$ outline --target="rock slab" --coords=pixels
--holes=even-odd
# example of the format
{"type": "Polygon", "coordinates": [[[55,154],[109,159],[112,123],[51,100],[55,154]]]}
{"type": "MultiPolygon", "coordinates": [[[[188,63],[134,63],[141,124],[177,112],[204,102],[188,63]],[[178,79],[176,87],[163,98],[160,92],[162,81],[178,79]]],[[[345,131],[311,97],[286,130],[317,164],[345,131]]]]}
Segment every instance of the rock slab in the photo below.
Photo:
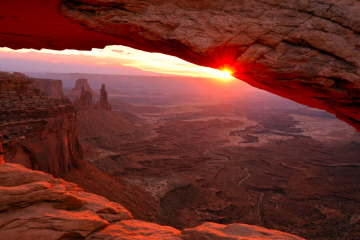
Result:
{"type": "Polygon", "coordinates": [[[288,234],[259,227],[240,224],[223,225],[212,223],[205,223],[197,228],[185,229],[181,232],[174,228],[132,219],[131,213],[118,203],[111,202],[100,196],[85,192],[76,185],[40,171],[30,170],[21,165],[6,163],[0,166],[0,236],[6,236],[7,240],[23,239],[27,240],[38,239],[51,239],[56,240],[60,239],[113,240],[117,239],[128,240],[141,239],[154,240],[205,239],[222,240],[226,239],[237,240],[267,239],[300,240],[301,238],[288,234]]]}

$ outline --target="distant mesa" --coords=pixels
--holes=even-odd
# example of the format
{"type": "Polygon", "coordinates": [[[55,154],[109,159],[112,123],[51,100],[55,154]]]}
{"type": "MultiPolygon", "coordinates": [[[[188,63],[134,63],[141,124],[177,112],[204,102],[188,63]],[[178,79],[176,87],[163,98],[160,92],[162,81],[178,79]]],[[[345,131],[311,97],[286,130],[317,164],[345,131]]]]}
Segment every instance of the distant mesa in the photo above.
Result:
{"type": "Polygon", "coordinates": [[[42,92],[40,88],[34,84],[34,80],[30,78],[24,74],[16,72],[12,74],[7,72],[0,72],[0,90],[1,98],[8,98],[14,94],[18,95],[35,96],[44,96],[48,95],[46,93],[42,92]]]}
{"type": "Polygon", "coordinates": [[[88,83],[88,80],[84,78],[81,78],[77,80],[76,81],[75,87],[66,95],[71,98],[78,97],[82,94],[82,88],[84,87],[85,90],[89,92],[91,92],[92,96],[96,96],[100,95],[98,94],[92,90],[92,89],[88,83]]]}
{"type": "Polygon", "coordinates": [[[66,97],[63,89],[62,82],[61,80],[46,79],[42,79],[34,78],[34,84],[38,86],[41,90],[44,93],[49,97],[54,98],[61,99],[66,97]]]}
{"type": "Polygon", "coordinates": [[[28,96],[41,96],[59,99],[65,98],[65,96],[61,80],[57,80],[36,78],[31,78],[24,74],[16,72],[12,74],[7,72],[0,72],[0,79],[1,77],[0,86],[0,90],[2,94],[7,94],[16,92],[20,94],[24,94],[28,96]]]}

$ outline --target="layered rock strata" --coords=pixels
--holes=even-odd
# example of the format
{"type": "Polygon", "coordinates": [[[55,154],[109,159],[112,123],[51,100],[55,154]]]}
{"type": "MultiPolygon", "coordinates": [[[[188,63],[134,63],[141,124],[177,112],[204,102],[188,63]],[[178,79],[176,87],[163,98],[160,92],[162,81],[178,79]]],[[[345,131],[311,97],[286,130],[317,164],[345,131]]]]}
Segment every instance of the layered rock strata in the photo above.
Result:
{"type": "Polygon", "coordinates": [[[57,176],[75,166],[78,159],[82,157],[82,151],[78,140],[75,110],[73,104],[66,98],[58,99],[45,97],[41,95],[40,89],[35,86],[32,79],[20,74],[0,73],[0,132],[3,136],[2,142],[5,162],[20,163],[30,169],[38,169],[52,174],[57,176]]]}
{"type": "Polygon", "coordinates": [[[88,50],[115,44],[125,45],[143,50],[159,52],[179,57],[195,64],[218,68],[230,68],[234,76],[252,85],[309,106],[327,110],[360,130],[359,42],[360,8],[358,1],[350,0],[339,1],[329,0],[312,1],[308,0],[301,1],[255,0],[246,1],[228,0],[199,1],[151,0],[138,1],[128,0],[106,0],[28,1],[13,0],[0,8],[0,46],[15,48],[36,48],[88,50]],[[36,7],[37,11],[27,11],[36,7]]]}
{"type": "Polygon", "coordinates": [[[29,170],[19,164],[7,164],[0,165],[0,236],[6,236],[8,240],[19,239],[85,239],[89,240],[104,239],[121,239],[125,240],[138,239],[158,240],[163,239],[212,239],[216,240],[225,239],[244,239],[248,240],[255,239],[269,239],[300,240],[301,238],[288,234],[259,227],[242,224],[223,225],[212,223],[206,223],[196,228],[190,229],[185,229],[181,232],[174,228],[132,219],[131,213],[118,203],[111,202],[98,195],[87,193],[74,184],[38,171],[29,170]]]}
{"type": "Polygon", "coordinates": [[[62,82],[61,80],[45,79],[36,79],[36,78],[32,80],[34,80],[34,84],[38,86],[41,90],[43,92],[49,97],[58,99],[65,98],[65,94],[63,89],[62,82]]]}

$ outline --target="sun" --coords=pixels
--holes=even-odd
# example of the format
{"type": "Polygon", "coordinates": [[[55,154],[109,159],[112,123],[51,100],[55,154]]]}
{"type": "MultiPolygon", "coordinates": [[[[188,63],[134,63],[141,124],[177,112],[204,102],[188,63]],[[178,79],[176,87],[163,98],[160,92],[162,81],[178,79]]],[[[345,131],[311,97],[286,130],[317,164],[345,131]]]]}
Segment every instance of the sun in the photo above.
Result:
{"type": "Polygon", "coordinates": [[[217,74],[216,73],[216,77],[222,80],[228,80],[234,78],[232,77],[232,73],[231,71],[227,69],[222,69],[224,70],[219,70],[217,74]]]}

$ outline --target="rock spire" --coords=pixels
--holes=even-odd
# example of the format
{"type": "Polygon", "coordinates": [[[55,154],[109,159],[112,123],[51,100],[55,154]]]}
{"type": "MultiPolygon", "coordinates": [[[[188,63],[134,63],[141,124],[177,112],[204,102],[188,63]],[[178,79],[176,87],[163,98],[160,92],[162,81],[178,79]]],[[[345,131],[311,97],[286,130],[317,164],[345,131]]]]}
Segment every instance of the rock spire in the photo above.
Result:
{"type": "Polygon", "coordinates": [[[105,84],[102,84],[102,87],[100,91],[100,100],[97,104],[98,107],[106,110],[111,110],[111,105],[108,100],[108,94],[105,88],[105,84]]]}
{"type": "Polygon", "coordinates": [[[79,98],[75,99],[74,105],[76,110],[85,110],[93,108],[94,106],[92,98],[92,92],[85,90],[85,88],[86,87],[82,86],[81,94],[79,98]]]}

